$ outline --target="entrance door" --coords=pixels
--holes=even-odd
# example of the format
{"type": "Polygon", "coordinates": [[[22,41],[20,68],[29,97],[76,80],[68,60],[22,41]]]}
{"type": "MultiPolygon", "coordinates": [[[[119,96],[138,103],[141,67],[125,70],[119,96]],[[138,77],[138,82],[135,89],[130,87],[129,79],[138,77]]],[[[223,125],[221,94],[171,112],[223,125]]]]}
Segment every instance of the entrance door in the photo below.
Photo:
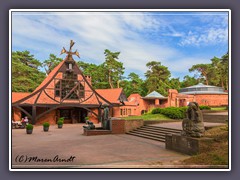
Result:
{"type": "Polygon", "coordinates": [[[85,117],[87,117],[87,110],[80,108],[70,108],[68,109],[59,109],[60,111],[60,117],[64,117],[64,123],[85,123],[85,117]]]}
{"type": "Polygon", "coordinates": [[[60,109],[60,117],[64,117],[64,123],[72,123],[71,113],[72,109],[60,109]]]}
{"type": "Polygon", "coordinates": [[[87,110],[81,108],[77,108],[78,114],[78,123],[86,123],[85,117],[86,119],[87,116],[87,110]]]}

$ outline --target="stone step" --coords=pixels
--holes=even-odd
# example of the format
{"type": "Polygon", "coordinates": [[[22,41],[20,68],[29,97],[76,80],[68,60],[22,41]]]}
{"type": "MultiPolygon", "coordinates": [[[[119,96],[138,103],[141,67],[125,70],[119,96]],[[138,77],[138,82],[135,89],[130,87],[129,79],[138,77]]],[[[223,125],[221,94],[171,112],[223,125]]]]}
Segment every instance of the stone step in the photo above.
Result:
{"type": "Polygon", "coordinates": [[[131,131],[125,134],[127,134],[132,135],[144,138],[155,140],[163,142],[165,142],[165,138],[166,134],[177,134],[181,133],[181,130],[177,129],[168,128],[155,126],[143,126],[139,128],[131,131]]]}
{"type": "Polygon", "coordinates": [[[174,134],[180,134],[180,132],[176,132],[164,131],[158,131],[160,130],[156,131],[158,130],[144,129],[137,129],[130,132],[137,132],[142,133],[140,132],[147,133],[157,135],[174,134]]]}
{"type": "Polygon", "coordinates": [[[127,134],[140,137],[144,138],[158,141],[165,142],[165,136],[163,137],[159,137],[161,136],[157,137],[149,135],[142,134],[140,133],[128,132],[127,134]]]}
{"type": "Polygon", "coordinates": [[[183,131],[179,129],[166,128],[164,127],[150,126],[144,126],[138,129],[150,129],[154,131],[163,131],[172,132],[176,132],[177,133],[183,131]]]}
{"type": "Polygon", "coordinates": [[[157,137],[161,138],[165,138],[165,134],[156,134],[147,132],[137,131],[131,131],[130,133],[138,134],[142,134],[148,136],[157,137]]]}

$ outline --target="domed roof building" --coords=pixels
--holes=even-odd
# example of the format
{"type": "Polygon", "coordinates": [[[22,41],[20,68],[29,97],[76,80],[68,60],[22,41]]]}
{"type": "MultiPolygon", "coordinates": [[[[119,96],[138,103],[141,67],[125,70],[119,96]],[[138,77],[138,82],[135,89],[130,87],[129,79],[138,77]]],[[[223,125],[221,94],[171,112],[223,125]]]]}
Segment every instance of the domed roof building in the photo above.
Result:
{"type": "Polygon", "coordinates": [[[188,103],[193,101],[198,103],[199,105],[216,106],[227,106],[228,104],[228,93],[224,91],[225,90],[221,87],[213,86],[209,85],[205,85],[201,83],[198,84],[193,86],[192,86],[180,89],[178,93],[177,90],[169,90],[169,106],[178,106],[176,107],[182,106],[186,106],[188,103]]]}
{"type": "Polygon", "coordinates": [[[180,89],[179,93],[184,94],[229,94],[223,91],[225,90],[221,87],[212,86],[208,85],[205,85],[201,83],[198,84],[193,86],[192,86],[180,89]]]}

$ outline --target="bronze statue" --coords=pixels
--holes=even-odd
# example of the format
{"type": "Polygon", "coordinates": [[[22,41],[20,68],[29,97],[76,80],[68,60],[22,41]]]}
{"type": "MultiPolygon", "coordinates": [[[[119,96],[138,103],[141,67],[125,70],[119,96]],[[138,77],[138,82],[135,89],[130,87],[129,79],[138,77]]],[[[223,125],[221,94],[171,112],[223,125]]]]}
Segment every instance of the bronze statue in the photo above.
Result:
{"type": "Polygon", "coordinates": [[[189,106],[186,112],[186,119],[183,120],[182,124],[183,132],[182,130],[182,135],[194,137],[202,137],[205,131],[203,120],[203,116],[198,104],[199,103],[193,102],[191,102],[187,105],[189,106]]]}
{"type": "Polygon", "coordinates": [[[103,111],[103,115],[101,119],[102,127],[104,129],[109,129],[108,125],[109,127],[109,109],[108,105],[104,104],[103,107],[104,108],[103,111]]]}
{"type": "Polygon", "coordinates": [[[94,123],[88,120],[86,122],[87,126],[83,126],[83,128],[88,130],[95,129],[95,125],[93,124],[94,123]]]}

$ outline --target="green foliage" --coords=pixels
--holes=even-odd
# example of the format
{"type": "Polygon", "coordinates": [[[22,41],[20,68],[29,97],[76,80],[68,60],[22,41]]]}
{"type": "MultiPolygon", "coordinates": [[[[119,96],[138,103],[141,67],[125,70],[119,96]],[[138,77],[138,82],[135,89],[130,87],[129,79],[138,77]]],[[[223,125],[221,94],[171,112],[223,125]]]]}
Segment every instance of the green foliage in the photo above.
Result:
{"type": "Polygon", "coordinates": [[[201,105],[199,106],[200,110],[210,110],[211,108],[209,106],[201,105]]]}
{"type": "Polygon", "coordinates": [[[228,89],[228,78],[229,60],[229,56],[228,52],[220,58],[214,56],[211,60],[211,63],[207,64],[197,64],[192,66],[189,70],[189,72],[197,72],[196,76],[198,73],[199,75],[199,79],[203,78],[206,84],[223,87],[224,89],[228,89]]]}
{"type": "Polygon", "coordinates": [[[121,79],[122,79],[122,75],[124,74],[124,70],[123,63],[118,61],[118,57],[120,54],[120,52],[111,52],[111,51],[107,49],[106,48],[104,52],[105,56],[105,62],[103,64],[107,71],[108,82],[110,86],[110,88],[113,88],[118,87],[118,84],[121,79]]]}
{"type": "Polygon", "coordinates": [[[50,123],[48,122],[44,122],[43,125],[45,127],[49,127],[50,125],[50,123]]]}
{"type": "Polygon", "coordinates": [[[20,52],[22,51],[20,51],[12,52],[12,59],[17,60],[23,64],[29,67],[37,69],[41,66],[41,62],[34,58],[34,55],[31,55],[30,52],[25,50],[25,51],[20,52]]]}
{"type": "Polygon", "coordinates": [[[163,121],[167,120],[170,121],[172,120],[168,117],[162,114],[152,114],[146,113],[148,114],[144,114],[141,116],[133,116],[123,117],[123,119],[128,120],[136,120],[143,119],[144,121],[153,120],[159,121],[163,121]]]}
{"type": "Polygon", "coordinates": [[[29,130],[33,130],[33,125],[32,124],[28,124],[27,126],[26,124],[26,129],[29,130]]]}
{"type": "Polygon", "coordinates": [[[168,107],[166,108],[156,108],[152,110],[152,114],[162,114],[172,119],[182,119],[186,117],[185,113],[187,108],[188,107],[168,107]]]}
{"type": "Polygon", "coordinates": [[[64,121],[64,117],[61,117],[57,120],[61,121],[64,121]]]}
{"type": "MultiPolygon", "coordinates": [[[[205,64],[197,64],[192,66],[189,70],[191,72],[197,72],[198,77],[197,76],[191,77],[187,75],[184,78],[182,82],[177,78],[170,78],[171,74],[167,67],[161,64],[161,62],[155,61],[151,61],[146,64],[148,69],[145,74],[146,80],[142,79],[139,75],[131,71],[128,76],[124,78],[123,76],[124,72],[124,68],[123,63],[118,61],[120,52],[112,52],[107,49],[104,52],[105,58],[105,62],[99,65],[78,61],[77,63],[84,75],[91,75],[92,85],[94,89],[118,88],[122,87],[127,97],[135,92],[145,97],[149,93],[155,90],[164,96],[168,96],[168,89],[175,89],[179,90],[181,88],[187,87],[198,84],[199,82],[222,87],[228,90],[228,73],[229,55],[227,53],[220,58],[214,56],[211,60],[211,63],[205,64]]],[[[43,67],[48,75],[62,60],[62,59],[53,54],[50,54],[48,59],[42,63],[38,60],[28,51],[17,51],[12,53],[12,92],[33,92],[39,84],[43,81],[46,75],[37,68],[43,67]]]]}
{"type": "Polygon", "coordinates": [[[45,74],[37,69],[41,64],[38,60],[34,59],[34,56],[29,53],[31,52],[25,51],[21,52],[17,51],[16,52],[12,52],[12,91],[15,92],[30,92],[34,91],[37,86],[44,80],[45,76],[45,74]]]}
{"type": "Polygon", "coordinates": [[[189,87],[190,86],[196,85],[200,82],[194,77],[190,77],[189,75],[186,75],[181,83],[181,88],[189,87]]]}
{"type": "Polygon", "coordinates": [[[86,121],[90,119],[89,118],[88,116],[86,117],[85,118],[86,121]]]}
{"type": "Polygon", "coordinates": [[[153,114],[161,114],[162,110],[161,112],[162,108],[155,108],[150,112],[153,114]]]}
{"type": "Polygon", "coordinates": [[[162,65],[161,62],[153,61],[149,62],[145,65],[149,68],[145,74],[146,78],[146,85],[148,89],[148,93],[149,93],[155,90],[164,96],[167,96],[168,90],[170,88],[172,88],[168,85],[168,81],[169,79],[171,74],[167,67],[162,65]]]}
{"type": "Polygon", "coordinates": [[[212,76],[213,71],[214,73],[213,68],[211,64],[195,64],[197,65],[193,65],[189,70],[189,72],[197,71],[200,75],[201,76],[205,78],[205,81],[207,85],[209,84],[209,80],[210,76],[212,76]]]}
{"type": "Polygon", "coordinates": [[[110,88],[110,86],[108,82],[107,71],[106,66],[105,68],[103,64],[98,65],[89,63],[81,62],[83,61],[78,61],[77,63],[79,67],[83,72],[84,75],[88,75],[91,76],[92,85],[94,89],[103,89],[110,88]]]}
{"type": "Polygon", "coordinates": [[[49,59],[45,60],[42,65],[44,68],[47,74],[49,74],[62,60],[61,58],[57,58],[56,55],[52,54],[50,54],[49,57],[49,59]]]}
{"type": "Polygon", "coordinates": [[[120,82],[120,86],[123,88],[125,93],[127,97],[132,94],[135,93],[137,93],[141,95],[141,96],[145,96],[147,94],[147,90],[143,80],[140,78],[138,74],[132,72],[128,75],[127,80],[123,80],[120,82]]]}
{"type": "Polygon", "coordinates": [[[59,125],[63,125],[63,120],[58,120],[57,123],[59,125]]]}

